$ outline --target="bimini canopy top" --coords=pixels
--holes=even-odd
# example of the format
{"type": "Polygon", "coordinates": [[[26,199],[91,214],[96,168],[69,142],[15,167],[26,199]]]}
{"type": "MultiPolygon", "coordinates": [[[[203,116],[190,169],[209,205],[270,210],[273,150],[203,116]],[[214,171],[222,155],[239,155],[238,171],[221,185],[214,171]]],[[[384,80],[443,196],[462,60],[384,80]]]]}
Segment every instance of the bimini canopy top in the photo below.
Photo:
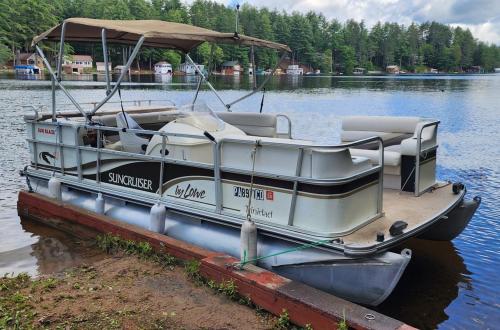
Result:
{"type": "Polygon", "coordinates": [[[159,48],[177,49],[187,53],[192,49],[204,42],[209,42],[263,47],[290,52],[290,48],[286,45],[246,36],[218,32],[190,25],[156,20],[107,20],[84,18],[70,18],[65,20],[63,24],[58,25],[33,38],[33,45],[43,40],[56,41],[60,40],[61,36],[62,25],[65,24],[64,40],[80,42],[101,42],[101,35],[102,29],[106,29],[107,42],[123,44],[135,44],[143,35],[145,39],[143,45],[159,48]]]}

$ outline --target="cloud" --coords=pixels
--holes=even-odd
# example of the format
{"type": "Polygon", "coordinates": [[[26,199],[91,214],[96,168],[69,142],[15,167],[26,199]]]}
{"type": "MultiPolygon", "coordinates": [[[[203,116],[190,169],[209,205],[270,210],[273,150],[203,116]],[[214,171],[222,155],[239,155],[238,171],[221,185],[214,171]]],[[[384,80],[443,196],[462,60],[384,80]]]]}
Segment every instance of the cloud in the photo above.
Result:
{"type": "MultiPolygon", "coordinates": [[[[436,21],[453,26],[459,26],[470,29],[474,36],[480,40],[500,45],[500,0],[259,0],[245,1],[241,0],[240,4],[247,3],[259,7],[266,7],[270,9],[284,10],[288,12],[296,11],[304,13],[310,11],[320,12],[329,19],[335,18],[341,21],[352,19],[359,21],[364,20],[368,26],[374,25],[377,21],[388,22],[396,22],[407,25],[414,21],[420,23],[428,21],[436,21]]],[[[234,0],[215,0],[226,4],[239,2],[234,0]]],[[[194,0],[188,0],[189,4],[194,0]]]]}

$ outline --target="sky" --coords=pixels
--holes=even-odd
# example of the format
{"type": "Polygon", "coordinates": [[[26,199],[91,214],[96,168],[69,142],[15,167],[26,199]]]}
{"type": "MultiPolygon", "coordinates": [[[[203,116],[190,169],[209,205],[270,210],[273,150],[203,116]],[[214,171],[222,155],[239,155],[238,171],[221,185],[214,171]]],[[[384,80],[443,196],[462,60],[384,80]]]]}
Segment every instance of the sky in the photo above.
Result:
{"type": "Polygon", "coordinates": [[[322,13],[326,17],[330,19],[335,18],[342,22],[349,19],[362,20],[370,27],[378,21],[387,22],[396,22],[407,25],[413,22],[435,21],[453,26],[459,26],[470,29],[475,37],[483,41],[500,45],[500,0],[248,0],[244,1],[232,0],[214,0],[227,5],[242,4],[247,3],[259,7],[265,7],[272,9],[284,10],[289,13],[296,11],[304,13],[311,10],[322,13]]]}

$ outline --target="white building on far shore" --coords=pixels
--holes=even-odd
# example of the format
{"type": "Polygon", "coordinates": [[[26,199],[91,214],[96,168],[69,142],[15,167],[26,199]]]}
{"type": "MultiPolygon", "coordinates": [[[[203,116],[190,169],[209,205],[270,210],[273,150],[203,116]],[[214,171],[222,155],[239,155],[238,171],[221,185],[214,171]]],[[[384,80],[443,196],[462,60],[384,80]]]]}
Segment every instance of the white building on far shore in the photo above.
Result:
{"type": "Polygon", "coordinates": [[[179,65],[179,71],[182,72],[187,75],[193,75],[198,74],[196,70],[196,68],[197,66],[199,70],[203,72],[204,68],[204,65],[200,64],[196,64],[196,66],[190,63],[185,62],[179,65]]]}
{"type": "Polygon", "coordinates": [[[287,67],[286,72],[287,75],[303,75],[304,71],[300,66],[295,64],[292,64],[287,67]]]}
{"type": "MultiPolygon", "coordinates": [[[[105,67],[105,63],[103,62],[96,62],[96,71],[99,72],[104,72],[106,71],[105,67]]],[[[108,62],[108,67],[110,73],[112,70],[112,63],[110,62],[108,62]]]]}
{"type": "Polygon", "coordinates": [[[154,70],[155,74],[168,74],[172,75],[173,73],[173,69],[171,64],[165,61],[160,61],[154,65],[154,70]]]}

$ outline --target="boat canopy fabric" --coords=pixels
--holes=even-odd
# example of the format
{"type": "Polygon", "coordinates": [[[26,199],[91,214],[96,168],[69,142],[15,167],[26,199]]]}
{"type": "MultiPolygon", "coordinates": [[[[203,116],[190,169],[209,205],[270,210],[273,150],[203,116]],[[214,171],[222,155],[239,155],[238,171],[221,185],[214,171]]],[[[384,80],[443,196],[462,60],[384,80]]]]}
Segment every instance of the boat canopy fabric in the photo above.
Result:
{"type": "MultiPolygon", "coordinates": [[[[235,33],[226,33],[218,32],[195,26],[178,23],[155,20],[106,20],[86,18],[69,18],[64,21],[66,23],[64,37],[64,41],[90,42],[101,42],[101,33],[102,29],[106,29],[106,38],[109,43],[130,44],[135,44],[143,35],[145,38],[143,45],[153,47],[175,49],[187,52],[204,42],[209,42],[263,47],[290,52],[290,48],[286,45],[242,35],[235,36],[235,33]]],[[[62,23],[33,38],[33,45],[43,40],[56,41],[60,40],[62,23]]]]}

